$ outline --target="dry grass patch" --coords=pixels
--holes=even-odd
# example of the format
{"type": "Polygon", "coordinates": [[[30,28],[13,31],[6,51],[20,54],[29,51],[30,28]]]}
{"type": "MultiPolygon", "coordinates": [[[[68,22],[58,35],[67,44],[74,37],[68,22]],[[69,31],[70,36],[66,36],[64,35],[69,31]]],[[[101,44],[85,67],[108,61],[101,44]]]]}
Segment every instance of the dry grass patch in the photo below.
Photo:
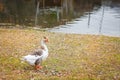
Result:
{"type": "Polygon", "coordinates": [[[119,80],[120,78],[120,38],[114,37],[99,36],[93,35],[81,35],[67,34],[53,33],[41,31],[31,30],[8,29],[0,29],[0,79],[2,80],[6,79],[7,80],[51,80],[67,80],[65,79],[74,80],[80,80],[78,79],[87,80],[114,80],[112,79],[119,80]],[[40,41],[43,36],[47,36],[49,39],[49,43],[47,44],[49,49],[49,53],[50,53],[48,58],[43,64],[43,69],[39,71],[35,71],[32,66],[30,66],[27,64],[20,61],[21,56],[28,54],[32,51],[39,48],[40,41]]]}

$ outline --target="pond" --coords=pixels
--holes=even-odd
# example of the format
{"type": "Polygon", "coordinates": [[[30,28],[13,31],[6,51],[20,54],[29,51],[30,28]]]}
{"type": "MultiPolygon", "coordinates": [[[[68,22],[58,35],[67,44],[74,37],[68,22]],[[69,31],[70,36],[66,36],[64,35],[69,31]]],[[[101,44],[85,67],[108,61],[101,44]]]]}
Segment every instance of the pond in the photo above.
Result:
{"type": "Polygon", "coordinates": [[[120,37],[120,0],[38,0],[0,0],[0,27],[12,27],[27,28],[31,27],[35,29],[39,29],[44,28],[51,32],[71,33],[76,34],[88,34],[103,35],[116,36],[120,37]]]}
{"type": "MultiPolygon", "coordinates": [[[[96,4],[92,4],[92,7],[88,4],[88,5],[90,9],[86,10],[86,11],[84,10],[83,15],[71,20],[72,21],[66,22],[66,24],[57,26],[49,30],[49,31],[54,32],[70,33],[79,34],[88,34],[103,35],[114,36],[118,36],[119,38],[120,34],[120,1],[116,2],[118,1],[110,0],[105,0],[107,1],[102,1],[100,5],[93,6],[94,5],[96,4]]],[[[80,8],[81,4],[80,6],[81,3],[79,3],[78,5],[80,8]]],[[[83,9],[86,9],[85,7],[86,7],[84,4],[83,9]]],[[[82,11],[82,10],[79,9],[79,11],[82,11]]],[[[75,14],[77,14],[76,12],[75,14]]]]}

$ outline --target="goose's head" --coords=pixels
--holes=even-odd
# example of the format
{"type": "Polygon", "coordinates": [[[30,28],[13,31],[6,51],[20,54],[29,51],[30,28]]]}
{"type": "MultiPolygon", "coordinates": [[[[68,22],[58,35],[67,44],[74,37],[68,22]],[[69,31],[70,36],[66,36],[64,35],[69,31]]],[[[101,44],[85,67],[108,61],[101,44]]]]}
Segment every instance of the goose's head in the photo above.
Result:
{"type": "Polygon", "coordinates": [[[43,42],[46,43],[48,42],[48,38],[44,36],[43,38],[43,42]]]}
{"type": "Polygon", "coordinates": [[[44,36],[42,40],[41,39],[41,44],[46,44],[48,42],[48,38],[44,36]]]}

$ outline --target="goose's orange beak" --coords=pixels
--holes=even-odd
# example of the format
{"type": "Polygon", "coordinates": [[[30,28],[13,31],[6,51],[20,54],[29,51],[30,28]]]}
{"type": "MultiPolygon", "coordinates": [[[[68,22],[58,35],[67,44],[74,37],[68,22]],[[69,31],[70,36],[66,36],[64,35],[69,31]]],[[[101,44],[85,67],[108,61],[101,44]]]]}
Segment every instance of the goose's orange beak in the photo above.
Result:
{"type": "Polygon", "coordinates": [[[47,38],[45,41],[45,42],[49,42],[47,38]]]}
{"type": "Polygon", "coordinates": [[[45,37],[43,37],[45,42],[49,42],[47,37],[43,36],[45,37]]]}

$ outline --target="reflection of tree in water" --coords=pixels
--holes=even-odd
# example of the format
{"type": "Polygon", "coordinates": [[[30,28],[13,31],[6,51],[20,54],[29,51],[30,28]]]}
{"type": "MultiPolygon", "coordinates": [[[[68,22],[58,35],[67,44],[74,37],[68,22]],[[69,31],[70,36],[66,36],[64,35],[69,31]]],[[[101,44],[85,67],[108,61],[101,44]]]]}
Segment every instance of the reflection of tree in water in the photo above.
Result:
{"type": "MultiPolygon", "coordinates": [[[[65,21],[67,21],[68,19],[68,21],[75,18],[80,17],[86,15],[83,13],[87,13],[85,12],[89,13],[88,26],[89,28],[91,13],[91,11],[96,10],[97,10],[103,5],[100,3],[103,3],[101,2],[105,0],[85,0],[87,1],[83,0],[66,0],[64,1],[63,1],[61,13],[60,15],[62,20],[65,21]]],[[[103,18],[104,11],[103,9],[102,16],[102,17],[103,18]]],[[[99,23],[103,24],[102,23],[103,19],[101,19],[101,22],[99,23]]],[[[111,2],[108,0],[107,0],[108,2],[107,3],[111,2]]],[[[102,28],[102,25],[101,24],[101,28],[102,28]]]]}
{"type": "MultiPolygon", "coordinates": [[[[39,10],[43,11],[41,10],[44,9],[48,9],[45,13],[41,15],[42,12],[39,12],[38,17],[38,25],[49,27],[57,25],[62,24],[62,21],[64,24],[64,21],[68,21],[75,18],[83,16],[85,12],[90,12],[95,8],[93,7],[99,8],[101,5],[101,0],[0,0],[0,23],[7,22],[23,25],[34,25],[35,17],[37,2],[39,1],[40,3],[39,10]],[[49,9],[50,6],[53,9],[51,10],[49,9]],[[55,18],[58,17],[60,18],[55,18]],[[59,19],[61,20],[58,20],[59,19]],[[47,25],[48,24],[50,25],[47,25]]],[[[120,1],[118,0],[113,0],[118,3],[119,2],[120,4],[120,1]]]]}
{"type": "Polygon", "coordinates": [[[3,14],[4,14],[2,21],[0,21],[1,23],[6,22],[4,23],[9,23],[22,24],[26,23],[26,21],[31,19],[32,17],[33,19],[34,9],[33,1],[19,0],[2,0],[2,2],[0,3],[4,4],[4,10],[0,13],[3,14]]]}

